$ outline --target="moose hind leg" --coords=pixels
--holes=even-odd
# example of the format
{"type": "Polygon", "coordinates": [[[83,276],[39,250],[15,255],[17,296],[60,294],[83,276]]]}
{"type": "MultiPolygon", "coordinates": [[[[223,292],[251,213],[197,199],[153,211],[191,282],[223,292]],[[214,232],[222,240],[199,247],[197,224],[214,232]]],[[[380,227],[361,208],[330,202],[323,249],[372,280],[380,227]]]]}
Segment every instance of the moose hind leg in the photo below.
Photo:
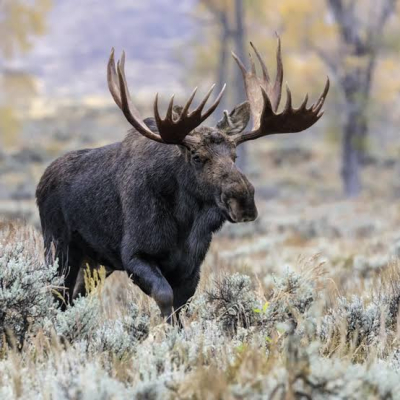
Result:
{"type": "Polygon", "coordinates": [[[61,309],[64,310],[68,304],[72,303],[73,293],[75,285],[82,262],[84,257],[80,249],[72,245],[65,248],[60,248],[60,247],[56,249],[55,257],[58,261],[59,266],[58,269],[58,273],[60,276],[64,276],[64,288],[61,294],[64,300],[61,304],[61,309]]]}
{"type": "Polygon", "coordinates": [[[159,269],[152,261],[146,260],[140,257],[133,257],[129,262],[125,264],[125,269],[135,284],[146,294],[152,297],[156,302],[161,311],[162,316],[168,318],[168,322],[171,322],[172,309],[173,305],[173,293],[172,288],[159,269]]]}

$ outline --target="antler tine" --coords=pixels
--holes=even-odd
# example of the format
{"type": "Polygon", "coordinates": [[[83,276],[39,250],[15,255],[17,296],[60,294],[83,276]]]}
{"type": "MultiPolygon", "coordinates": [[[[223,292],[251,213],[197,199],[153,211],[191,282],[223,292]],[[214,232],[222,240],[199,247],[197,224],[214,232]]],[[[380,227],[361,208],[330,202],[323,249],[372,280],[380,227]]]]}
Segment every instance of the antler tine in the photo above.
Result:
{"type": "Polygon", "coordinates": [[[158,98],[159,96],[158,91],[155,96],[154,102],[153,103],[153,107],[154,115],[156,122],[157,126],[162,122],[161,115],[160,117],[158,106],[158,98]]]}
{"type": "Polygon", "coordinates": [[[133,117],[129,109],[129,103],[128,94],[123,67],[123,65],[121,68],[121,64],[120,59],[117,63],[117,67],[119,83],[120,92],[121,100],[121,108],[124,114],[130,123],[136,128],[137,123],[135,119],[133,117]]]}
{"type": "Polygon", "coordinates": [[[283,113],[288,112],[292,109],[292,95],[289,87],[287,83],[286,86],[286,95],[287,95],[285,107],[284,108],[283,113]]]}
{"type": "Polygon", "coordinates": [[[162,138],[158,135],[151,131],[144,123],[141,119],[137,110],[134,108],[128,92],[124,70],[124,57],[122,57],[120,62],[117,63],[117,69],[119,81],[120,95],[121,103],[121,107],[120,107],[129,123],[143,135],[155,141],[159,142],[163,142],[162,138]]]}
{"type": "Polygon", "coordinates": [[[198,88],[196,86],[192,93],[187,102],[183,108],[181,115],[186,115],[192,102],[194,98],[198,88]]]}
{"type": "MultiPolygon", "coordinates": [[[[324,104],[330,85],[329,77],[327,77],[327,80],[323,92],[317,101],[310,106],[309,110],[313,111],[315,113],[319,113],[324,104]]],[[[309,96],[307,92],[301,105],[295,110],[298,111],[303,110],[307,110],[307,104],[309,96]]]]}
{"type": "MultiPolygon", "coordinates": [[[[202,122],[206,120],[215,110],[220,102],[225,91],[226,86],[226,82],[219,93],[217,97],[205,113],[201,116],[200,121],[202,122]]],[[[212,85],[210,89],[199,106],[195,111],[197,111],[197,109],[201,112],[207,102],[207,101],[215,87],[215,83],[214,85],[212,85]]]]}
{"type": "MultiPolygon", "coordinates": [[[[117,69],[119,69],[122,75],[124,83],[124,88],[126,95],[126,99],[128,104],[128,108],[136,120],[140,120],[141,121],[142,119],[139,112],[133,104],[130,94],[129,89],[126,82],[125,69],[125,51],[123,51],[120,59],[117,64],[117,69]]],[[[121,89],[121,83],[120,85],[120,91],[121,89]]]]}
{"type": "Polygon", "coordinates": [[[305,96],[305,97],[302,103],[298,109],[298,110],[302,110],[307,108],[308,99],[309,97],[308,92],[305,96]]]}
{"type": "Polygon", "coordinates": [[[278,113],[278,109],[282,94],[283,72],[283,66],[281,50],[281,41],[277,34],[277,49],[276,56],[277,68],[275,80],[272,87],[267,68],[259,53],[253,43],[250,43],[259,62],[263,73],[263,77],[259,78],[254,70],[254,64],[252,60],[250,70],[247,70],[240,59],[233,52],[232,54],[240,69],[243,75],[247,95],[253,117],[253,127],[252,131],[236,135],[235,140],[237,144],[275,133],[285,133],[298,132],[307,129],[317,122],[323,114],[322,108],[329,90],[330,83],[328,78],[323,91],[316,103],[312,104],[310,108],[307,107],[308,97],[307,94],[299,108],[293,108],[292,101],[292,92],[286,83],[286,92],[287,94],[286,103],[282,112],[278,113]]]}
{"type": "MultiPolygon", "coordinates": [[[[270,78],[269,74],[268,69],[261,57],[257,49],[251,41],[250,44],[253,49],[260,64],[265,82],[269,83],[270,82],[270,78]]],[[[255,74],[255,69],[254,72],[255,74]]]]}
{"type": "MultiPolygon", "coordinates": [[[[254,75],[256,75],[256,68],[255,63],[252,56],[250,52],[249,51],[249,56],[251,72],[254,75]]],[[[257,53],[256,54],[257,56],[257,53]]]]}
{"type": "Polygon", "coordinates": [[[198,88],[195,89],[182,109],[178,118],[174,120],[173,112],[174,106],[174,96],[171,97],[166,114],[165,120],[160,117],[158,105],[158,93],[156,94],[154,102],[154,115],[159,134],[152,132],[143,121],[138,111],[134,106],[132,102],[126,81],[125,70],[125,52],[123,52],[121,58],[115,67],[114,53],[114,49],[112,49],[108,64],[107,73],[108,85],[111,93],[116,103],[122,111],[130,124],[140,133],[144,136],[150,139],[161,143],[174,144],[180,144],[188,147],[190,145],[198,142],[198,138],[194,137],[186,137],[189,133],[199,125],[214,112],[221,99],[226,86],[224,86],[214,102],[208,110],[202,115],[202,112],[210,96],[215,85],[213,85],[197,108],[193,112],[188,113],[189,109],[198,88]]]}
{"type": "MultiPolygon", "coordinates": [[[[273,87],[269,90],[271,101],[275,111],[277,111],[280,103],[281,97],[282,86],[283,78],[283,66],[281,54],[281,43],[280,38],[277,34],[278,41],[277,52],[276,56],[277,64],[277,68],[275,80],[273,87]]],[[[271,79],[266,65],[256,47],[251,41],[250,44],[260,64],[262,70],[263,76],[263,82],[266,87],[269,87],[271,79]]],[[[252,72],[255,77],[256,75],[255,68],[252,65],[252,72]]],[[[252,64],[253,64],[251,56],[250,57],[252,64]]]]}
{"type": "Polygon", "coordinates": [[[271,101],[266,91],[262,86],[261,88],[261,92],[263,97],[264,105],[264,110],[272,114],[275,114],[274,111],[271,101]]]}
{"type": "Polygon", "coordinates": [[[237,55],[232,51],[231,54],[234,59],[238,65],[242,73],[244,79],[245,79],[247,72],[246,68],[243,63],[237,55]]]}
{"type": "Polygon", "coordinates": [[[330,81],[328,76],[327,79],[324,89],[324,90],[320,97],[316,103],[315,106],[313,104],[312,109],[313,111],[318,113],[321,109],[323,106],[328,92],[330,87],[330,81]]]}
{"type": "MultiPolygon", "coordinates": [[[[122,73],[124,77],[124,81],[126,82],[125,68],[125,51],[123,50],[121,55],[121,59],[120,59],[119,63],[121,70],[122,73]]],[[[131,98],[128,86],[126,84],[126,88],[127,98],[130,103],[131,106],[132,104],[131,98]]]]}
{"type": "Polygon", "coordinates": [[[189,115],[190,115],[197,113],[201,113],[212,92],[215,87],[215,84],[213,84],[201,102],[196,109],[192,111],[189,115]]]}
{"type": "Polygon", "coordinates": [[[188,112],[197,90],[196,86],[182,110],[178,119],[174,120],[172,116],[173,102],[173,97],[171,98],[166,115],[165,120],[160,117],[158,106],[158,94],[156,95],[154,103],[154,113],[157,125],[160,135],[166,143],[173,143],[187,145],[198,143],[196,138],[187,136],[190,132],[203,122],[217,107],[221,99],[226,86],[224,86],[214,102],[208,110],[202,115],[202,111],[215,86],[214,84],[207,93],[197,108],[191,112],[188,112]]]}
{"type": "Polygon", "coordinates": [[[281,51],[281,41],[279,35],[277,35],[277,37],[278,43],[276,56],[277,68],[275,81],[273,89],[274,96],[276,103],[275,110],[277,110],[278,109],[281,98],[282,87],[283,79],[283,65],[281,51]]]}
{"type": "Polygon", "coordinates": [[[166,115],[166,119],[173,121],[172,113],[173,109],[173,104],[175,95],[174,93],[171,97],[167,111],[166,115]]]}
{"type": "MultiPolygon", "coordinates": [[[[218,106],[221,100],[223,95],[226,88],[226,84],[224,84],[222,88],[214,102],[204,114],[201,118],[201,122],[202,122],[208,118],[215,110],[218,106]]],[[[211,95],[211,92],[215,85],[213,85],[209,92],[211,95]]],[[[208,100],[209,94],[206,97],[206,101],[208,100]]]]}
{"type": "Polygon", "coordinates": [[[115,52],[114,48],[112,48],[108,63],[107,70],[107,80],[109,89],[112,96],[117,105],[118,105],[120,109],[122,106],[119,92],[120,92],[119,84],[115,66],[114,54],[115,52]]]}

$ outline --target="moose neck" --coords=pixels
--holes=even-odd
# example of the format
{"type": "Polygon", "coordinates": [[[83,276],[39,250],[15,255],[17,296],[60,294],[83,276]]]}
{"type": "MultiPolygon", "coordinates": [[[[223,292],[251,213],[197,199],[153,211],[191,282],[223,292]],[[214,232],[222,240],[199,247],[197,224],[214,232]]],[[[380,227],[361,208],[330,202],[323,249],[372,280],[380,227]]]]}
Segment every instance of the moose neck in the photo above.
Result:
{"type": "Polygon", "coordinates": [[[124,170],[127,175],[123,178],[123,182],[129,182],[131,171],[136,174],[139,167],[143,174],[141,178],[151,189],[151,193],[156,193],[159,200],[163,199],[166,208],[175,207],[173,213],[181,225],[188,226],[195,223],[201,223],[203,233],[218,230],[226,220],[226,218],[215,202],[215,196],[211,189],[199,183],[193,168],[185,158],[185,155],[177,145],[168,145],[155,142],[145,138],[132,129],[123,142],[124,154],[123,158],[131,165],[124,170]]]}
{"type": "Polygon", "coordinates": [[[218,207],[215,200],[215,194],[212,188],[198,181],[195,172],[193,168],[186,159],[186,155],[182,153],[178,146],[169,146],[174,147],[176,157],[175,159],[177,174],[177,179],[179,190],[179,196],[185,198],[187,203],[197,212],[205,215],[221,221],[219,224],[220,226],[226,219],[222,211],[218,207]]]}
{"type": "Polygon", "coordinates": [[[180,182],[180,196],[185,199],[188,212],[187,219],[193,221],[197,235],[206,237],[212,233],[219,230],[226,221],[227,220],[225,215],[216,204],[215,199],[215,195],[198,182],[195,175],[192,167],[186,162],[181,164],[182,170],[182,179],[180,182]]]}

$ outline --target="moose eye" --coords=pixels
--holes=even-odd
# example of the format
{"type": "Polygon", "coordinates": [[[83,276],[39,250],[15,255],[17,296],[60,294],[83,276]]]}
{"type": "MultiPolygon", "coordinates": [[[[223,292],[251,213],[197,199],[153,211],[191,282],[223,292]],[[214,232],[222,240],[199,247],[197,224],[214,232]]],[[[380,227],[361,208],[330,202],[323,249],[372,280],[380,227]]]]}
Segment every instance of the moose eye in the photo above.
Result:
{"type": "Polygon", "coordinates": [[[202,162],[202,160],[200,156],[198,155],[194,155],[192,158],[195,163],[197,164],[201,164],[202,162]]]}

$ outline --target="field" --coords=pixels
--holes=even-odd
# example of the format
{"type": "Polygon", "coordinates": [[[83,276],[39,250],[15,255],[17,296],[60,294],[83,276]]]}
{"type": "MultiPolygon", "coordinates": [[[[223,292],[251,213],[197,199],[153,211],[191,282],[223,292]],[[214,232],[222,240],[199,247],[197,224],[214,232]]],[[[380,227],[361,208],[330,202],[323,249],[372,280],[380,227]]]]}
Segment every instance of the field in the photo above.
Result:
{"type": "MultiPolygon", "coordinates": [[[[400,1],[394,0],[269,0],[179,0],[116,1],[0,0],[0,400],[363,400],[400,399],[400,73],[400,1]],[[135,286],[126,272],[116,271],[107,278],[105,269],[82,271],[88,295],[62,308],[65,276],[58,276],[58,260],[45,262],[41,227],[35,199],[36,187],[48,164],[71,151],[99,147],[123,140],[132,125],[164,146],[183,145],[185,169],[167,155],[131,135],[118,156],[103,151],[72,166],[60,163],[56,179],[45,179],[49,191],[40,191],[48,206],[42,213],[53,225],[62,219],[55,208],[69,209],[70,229],[97,250],[88,234],[82,234],[82,225],[94,221],[109,253],[103,260],[114,260],[115,253],[131,254],[132,271],[138,259],[156,266],[151,253],[168,254],[158,265],[168,279],[178,270],[172,260],[199,257],[204,226],[193,229],[194,213],[203,213],[213,201],[235,221],[254,218],[253,191],[228,158],[234,158],[232,142],[239,145],[237,166],[254,185],[258,216],[254,222],[228,224],[215,234],[202,268],[197,292],[180,311],[180,323],[167,324],[154,300],[135,286]],[[157,103],[164,118],[151,135],[135,118],[157,116],[157,103]],[[66,197],[77,199],[75,208],[49,194],[61,182],[66,197]],[[224,132],[222,141],[215,132],[197,129],[202,119],[205,126],[224,132]],[[205,92],[215,81],[215,93],[227,84],[223,97],[205,92]],[[154,244],[159,231],[164,233],[164,247],[154,244]],[[138,236],[118,235],[128,225],[138,236]],[[177,250],[179,258],[163,251],[167,245],[177,250]],[[122,222],[116,214],[121,208],[129,214],[122,222]],[[177,228],[159,222],[175,218],[177,228]],[[84,179],[70,183],[72,178],[83,171],[84,179]],[[178,248],[174,239],[189,238],[178,248]],[[113,69],[112,51],[120,60],[113,69]],[[199,88],[195,98],[190,94],[194,87],[199,88]]],[[[150,290],[164,310],[172,298],[159,279],[150,290]]],[[[202,214],[204,224],[213,224],[212,212],[202,214]]]]}
{"type": "Polygon", "coordinates": [[[264,147],[252,147],[251,158],[262,161],[250,174],[256,186],[260,218],[253,223],[225,227],[215,238],[202,270],[202,279],[196,295],[183,312],[183,329],[165,324],[154,302],[141,293],[122,273],[115,273],[105,281],[102,274],[86,277],[91,294],[63,313],[57,309],[52,294],[62,283],[55,275],[55,266],[45,266],[40,232],[29,223],[14,221],[1,223],[0,236],[0,399],[11,399],[320,399],[400,399],[399,305],[400,301],[400,211],[396,178],[399,164],[378,160],[364,168],[365,192],[358,200],[343,200],[332,146],[283,148],[273,141],[264,147]]]}

